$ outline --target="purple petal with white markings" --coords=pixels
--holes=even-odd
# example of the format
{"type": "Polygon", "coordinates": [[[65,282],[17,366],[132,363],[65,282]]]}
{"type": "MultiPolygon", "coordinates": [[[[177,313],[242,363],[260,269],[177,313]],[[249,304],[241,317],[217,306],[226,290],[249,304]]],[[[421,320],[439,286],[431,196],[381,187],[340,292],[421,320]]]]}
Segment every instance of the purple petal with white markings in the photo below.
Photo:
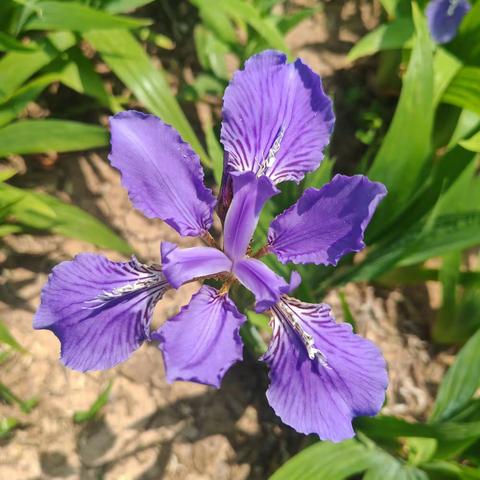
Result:
{"type": "Polygon", "coordinates": [[[351,177],[336,175],[333,180],[320,189],[308,188],[297,203],[278,216],[271,224],[268,237],[268,248],[270,252],[275,253],[281,262],[308,263],[336,265],[339,259],[347,253],[360,251],[365,246],[363,239],[365,230],[373,215],[378,204],[387,193],[383,184],[371,181],[360,175],[351,177]]]}
{"type": "Polygon", "coordinates": [[[149,218],[160,218],[184,236],[199,236],[209,229],[212,223],[212,213],[216,202],[210,190],[206,188],[203,182],[203,173],[198,156],[173,128],[154,116],[134,111],[125,111],[110,118],[112,151],[109,156],[110,163],[121,172],[123,185],[127,189],[132,203],[149,218]]]}
{"type": "Polygon", "coordinates": [[[163,353],[168,381],[172,382],[177,380],[192,381],[213,386],[218,388],[224,375],[233,364],[242,358],[242,341],[240,337],[239,329],[246,319],[244,315],[240,314],[232,301],[225,295],[220,295],[214,288],[204,285],[192,298],[189,304],[181,309],[179,314],[168,320],[152,337],[159,340],[159,346],[163,353]]]}
{"type": "Polygon", "coordinates": [[[149,328],[153,309],[169,286],[158,266],[147,266],[140,263],[133,257],[130,262],[123,263],[110,261],[103,256],[92,254],[80,254],[71,261],[63,262],[54,268],[42,293],[40,306],[34,319],[33,328],[51,330],[61,341],[61,358],[64,364],[72,369],[82,371],[108,369],[127,359],[145,340],[149,339],[149,328]]]}
{"type": "Polygon", "coordinates": [[[450,42],[456,35],[459,27],[464,17],[471,8],[470,3],[466,0],[433,0],[427,5],[426,14],[428,21],[429,28],[432,38],[439,44],[444,44],[450,42]]]}
{"type": "Polygon", "coordinates": [[[162,264],[163,272],[168,281],[174,288],[178,288],[187,281],[200,277],[230,271],[232,267],[232,262],[224,253],[217,249],[208,247],[197,247],[182,249],[178,248],[175,244],[168,242],[162,242],[161,248],[162,264]]]}
{"type": "Polygon", "coordinates": [[[357,416],[372,416],[377,414],[383,405],[388,379],[385,362],[379,349],[371,342],[353,333],[350,324],[337,324],[332,316],[330,306],[309,304],[284,296],[279,304],[272,308],[273,336],[267,352],[262,358],[270,367],[270,385],[267,391],[268,401],[282,421],[303,434],[315,433],[323,440],[337,442],[353,437],[352,419],[357,416]]]}
{"type": "Polygon", "coordinates": [[[291,64],[286,64],[287,58],[282,52],[266,51],[252,57],[247,61],[243,70],[236,72],[224,94],[223,117],[221,140],[228,155],[228,168],[234,171],[250,171],[268,176],[275,184],[287,180],[300,181],[306,172],[315,170],[319,165],[323,157],[323,150],[328,143],[334,122],[331,99],[324,93],[320,77],[299,59],[291,64]]]}
{"type": "MultiPolygon", "coordinates": [[[[255,311],[260,312],[269,308],[279,300],[281,295],[290,291],[291,286],[282,277],[278,275],[258,259],[249,258],[235,262],[233,268],[233,272],[241,283],[255,295],[256,301],[255,311]]],[[[297,282],[298,278],[292,276],[292,287],[298,286],[297,282]]]]}
{"type": "Polygon", "coordinates": [[[234,196],[226,217],[224,227],[224,249],[226,254],[233,260],[244,257],[248,246],[257,225],[261,211],[266,201],[279,192],[279,191],[268,178],[264,176],[257,178],[255,174],[251,172],[239,174],[237,173],[232,175],[234,196]]]}

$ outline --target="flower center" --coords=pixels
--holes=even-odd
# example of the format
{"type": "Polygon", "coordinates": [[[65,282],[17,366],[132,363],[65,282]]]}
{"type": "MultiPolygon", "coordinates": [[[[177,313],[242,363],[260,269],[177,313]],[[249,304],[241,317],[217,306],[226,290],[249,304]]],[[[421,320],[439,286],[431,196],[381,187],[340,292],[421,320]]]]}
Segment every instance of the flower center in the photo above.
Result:
{"type": "Polygon", "coordinates": [[[286,320],[287,324],[294,330],[306,348],[308,356],[311,360],[317,360],[323,367],[328,367],[327,359],[324,353],[319,349],[315,345],[313,336],[304,330],[299,320],[301,320],[297,313],[291,307],[288,302],[282,298],[278,304],[272,307],[272,309],[278,318],[286,320]]]}
{"type": "Polygon", "coordinates": [[[276,159],[276,154],[280,151],[281,143],[285,133],[285,129],[282,125],[269,151],[267,158],[263,160],[257,172],[257,178],[264,174],[267,170],[269,168],[273,165],[276,159]]]}

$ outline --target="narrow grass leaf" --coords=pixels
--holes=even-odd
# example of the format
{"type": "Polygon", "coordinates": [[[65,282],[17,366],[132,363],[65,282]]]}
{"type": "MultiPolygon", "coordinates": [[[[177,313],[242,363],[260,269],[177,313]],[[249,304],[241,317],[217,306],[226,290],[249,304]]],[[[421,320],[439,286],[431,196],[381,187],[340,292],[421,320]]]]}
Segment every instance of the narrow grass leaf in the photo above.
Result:
{"type": "Polygon", "coordinates": [[[416,32],[416,39],[400,97],[394,117],[380,149],[368,173],[369,178],[384,183],[389,193],[377,211],[369,230],[369,238],[374,238],[391,226],[410,202],[419,185],[431,151],[431,136],[433,125],[433,74],[432,45],[423,14],[418,10],[418,6],[414,2],[413,10],[416,32]]]}
{"type": "Polygon", "coordinates": [[[146,108],[159,117],[165,122],[175,127],[181,135],[184,140],[188,142],[199,155],[204,165],[211,167],[212,163],[205,151],[180,107],[167,81],[163,71],[155,67],[141,46],[130,32],[117,30],[109,31],[92,31],[85,34],[85,38],[99,53],[112,70],[133,93],[136,97],[146,108]]]}
{"type": "Polygon", "coordinates": [[[108,133],[103,127],[71,121],[47,119],[45,120],[23,120],[6,126],[0,129],[0,157],[12,154],[30,154],[54,151],[58,152],[79,151],[108,145],[108,133]]]}
{"type": "Polygon", "coordinates": [[[411,18],[399,18],[387,23],[381,25],[363,37],[355,45],[350,51],[347,57],[349,61],[354,61],[359,58],[377,53],[384,50],[399,49],[404,47],[407,42],[411,39],[414,33],[414,25],[411,18]]]}
{"type": "Polygon", "coordinates": [[[365,446],[354,440],[348,440],[341,443],[319,442],[305,449],[289,460],[274,473],[269,480],[316,480],[320,479],[337,480],[342,480],[364,471],[374,464],[377,455],[376,451],[367,449],[365,446]]]}
{"type": "Polygon", "coordinates": [[[440,386],[430,419],[433,422],[446,420],[463,408],[468,402],[477,389],[480,387],[480,329],[465,345],[458,355],[454,363],[450,368],[444,378],[440,386]]]}
{"type": "Polygon", "coordinates": [[[95,401],[88,410],[84,411],[78,411],[74,412],[73,419],[75,423],[81,423],[93,420],[99,414],[103,407],[107,404],[110,397],[113,381],[111,380],[108,384],[106,388],[102,391],[95,401]]]}
{"type": "Polygon", "coordinates": [[[117,29],[132,29],[151,24],[150,20],[132,18],[113,15],[87,6],[72,2],[52,1],[40,1],[35,4],[38,15],[29,20],[23,29],[28,30],[66,30],[82,32],[90,30],[117,29]]]}

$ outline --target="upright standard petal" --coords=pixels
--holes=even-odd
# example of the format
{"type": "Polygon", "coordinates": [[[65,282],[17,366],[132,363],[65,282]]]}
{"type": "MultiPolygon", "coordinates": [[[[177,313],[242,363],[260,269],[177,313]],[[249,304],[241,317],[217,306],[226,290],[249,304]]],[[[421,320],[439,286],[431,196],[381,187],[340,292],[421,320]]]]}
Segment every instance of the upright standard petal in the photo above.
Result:
{"type": "Polygon", "coordinates": [[[169,287],[159,267],[142,265],[133,256],[131,261],[126,263],[113,262],[99,255],[91,254],[81,254],[71,261],[63,262],[54,268],[42,293],[40,306],[34,319],[34,329],[50,329],[61,341],[61,358],[64,364],[72,369],[82,371],[108,369],[127,359],[149,336],[149,327],[154,306],[169,287]]]}
{"type": "Polygon", "coordinates": [[[233,260],[244,257],[248,246],[257,225],[261,211],[266,201],[279,192],[279,191],[268,178],[263,176],[259,178],[252,172],[239,174],[237,173],[232,175],[233,183],[233,199],[225,219],[224,230],[224,249],[226,254],[233,260]]]}
{"type": "Polygon", "coordinates": [[[192,149],[171,126],[167,125],[155,116],[133,111],[128,111],[117,114],[110,119],[112,148],[109,159],[113,166],[120,170],[124,187],[128,190],[130,199],[137,208],[150,218],[160,218],[184,236],[199,236],[210,228],[215,200],[211,191],[204,186],[202,169],[199,158],[192,149]]]}
{"type": "Polygon", "coordinates": [[[185,282],[195,278],[230,271],[232,267],[232,262],[224,253],[217,249],[208,247],[197,247],[182,249],[178,248],[175,244],[168,242],[163,242],[161,246],[161,250],[163,273],[168,281],[174,288],[178,288],[185,282]]]}
{"type": "Polygon", "coordinates": [[[300,181],[306,172],[315,170],[319,165],[323,157],[323,150],[328,143],[334,122],[331,100],[324,93],[319,76],[299,59],[289,65],[285,55],[275,51],[266,51],[252,57],[246,62],[244,70],[237,72],[225,92],[224,98],[221,140],[228,154],[228,168],[235,171],[251,171],[257,174],[266,174],[275,184],[287,180],[300,181]]]}
{"type": "Polygon", "coordinates": [[[255,295],[256,301],[255,311],[261,312],[269,308],[277,302],[278,302],[282,294],[288,293],[292,288],[296,288],[299,282],[297,277],[292,277],[292,286],[281,277],[274,272],[266,265],[259,260],[252,258],[248,258],[235,262],[233,266],[233,272],[241,283],[255,295]]]}
{"type": "Polygon", "coordinates": [[[388,380],[385,362],[379,349],[371,342],[353,333],[350,324],[336,324],[329,306],[309,304],[284,296],[280,302],[272,308],[273,338],[263,359],[270,367],[270,385],[267,391],[268,401],[282,421],[303,434],[315,433],[323,440],[337,442],[353,437],[352,419],[357,416],[372,416],[377,414],[383,405],[388,380]]]}
{"type": "Polygon", "coordinates": [[[179,380],[192,381],[213,386],[218,388],[224,375],[233,364],[242,358],[242,343],[239,332],[240,327],[246,320],[245,316],[239,313],[234,303],[225,295],[219,294],[214,288],[204,285],[192,298],[189,304],[181,309],[179,314],[167,321],[152,337],[159,340],[159,346],[163,353],[168,382],[179,380]]]}
{"type": "Polygon", "coordinates": [[[363,240],[365,230],[378,204],[387,193],[383,184],[369,181],[366,177],[359,175],[351,177],[336,175],[333,180],[320,189],[308,188],[297,203],[277,217],[271,224],[268,237],[268,248],[270,252],[275,253],[282,262],[326,264],[335,265],[345,253],[360,251],[365,246],[363,240]]]}
{"type": "Polygon", "coordinates": [[[470,3],[466,0],[432,0],[427,7],[426,12],[431,35],[435,42],[439,44],[444,44],[450,42],[456,35],[461,22],[471,7],[470,3]]]}

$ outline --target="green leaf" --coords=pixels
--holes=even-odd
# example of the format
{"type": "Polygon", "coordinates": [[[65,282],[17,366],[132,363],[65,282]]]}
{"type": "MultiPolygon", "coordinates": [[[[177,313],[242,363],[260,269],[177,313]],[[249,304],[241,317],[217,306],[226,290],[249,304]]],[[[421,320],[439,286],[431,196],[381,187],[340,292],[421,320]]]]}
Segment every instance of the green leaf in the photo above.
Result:
{"type": "Polygon", "coordinates": [[[431,137],[433,125],[433,80],[432,43],[422,14],[413,2],[413,11],[416,30],[416,39],[397,108],[390,127],[368,174],[369,178],[384,183],[389,193],[381,204],[369,228],[370,237],[374,237],[389,229],[410,202],[418,187],[431,151],[431,137]]]}
{"type": "Polygon", "coordinates": [[[8,180],[17,174],[17,171],[13,169],[10,168],[0,169],[0,183],[8,180]]]}
{"type": "Polygon", "coordinates": [[[22,113],[23,111],[30,102],[35,100],[47,86],[56,81],[60,81],[60,76],[57,74],[47,74],[34,79],[27,83],[13,93],[7,101],[0,105],[0,127],[9,123],[22,113]]]}
{"type": "Polygon", "coordinates": [[[442,100],[443,102],[467,109],[480,115],[480,68],[467,66],[460,69],[451,82],[443,95],[442,100]]]}
{"type": "Polygon", "coordinates": [[[473,6],[473,7],[464,18],[460,26],[459,32],[449,46],[449,49],[453,51],[458,57],[462,59],[464,63],[474,65],[480,63],[480,5],[477,1],[473,6]]]}
{"type": "Polygon", "coordinates": [[[414,32],[414,25],[411,18],[398,18],[389,23],[383,24],[367,34],[351,49],[347,57],[349,61],[353,61],[364,56],[371,55],[384,50],[403,48],[411,38],[414,32]]]}
{"type": "Polygon", "coordinates": [[[455,422],[433,423],[429,424],[423,423],[411,423],[399,418],[387,416],[378,416],[376,417],[358,417],[354,422],[357,429],[372,439],[381,440],[389,440],[401,437],[419,437],[432,438],[436,439],[440,442],[463,440],[480,438],[480,421],[468,422],[455,422]]]}
{"type": "Polygon", "coordinates": [[[190,0],[190,2],[196,6],[199,10],[200,17],[204,25],[214,33],[221,40],[226,43],[236,45],[238,41],[235,29],[228,15],[221,8],[212,8],[212,4],[210,0],[190,0]]]}
{"type": "Polygon", "coordinates": [[[313,187],[318,189],[328,182],[329,182],[332,176],[333,167],[335,162],[331,158],[325,157],[320,165],[320,167],[314,171],[306,175],[302,183],[302,187],[303,191],[308,188],[313,187]]]}
{"type": "Polygon", "coordinates": [[[289,50],[281,33],[272,23],[263,18],[258,10],[253,5],[242,0],[223,0],[215,6],[234,18],[239,18],[252,27],[267,43],[270,47],[289,53],[289,50]]]}
{"type": "Polygon", "coordinates": [[[36,51],[28,52],[10,52],[0,59],[0,101],[4,101],[31,76],[58,56],[59,52],[63,51],[73,46],[76,42],[74,35],[70,32],[57,32],[48,36],[36,51]]]}
{"type": "Polygon", "coordinates": [[[348,440],[341,443],[319,442],[305,449],[288,461],[270,477],[270,480],[317,480],[321,479],[330,480],[342,480],[348,478],[353,475],[364,471],[373,464],[376,458],[376,452],[368,449],[357,441],[353,440],[348,440]]]}
{"type": "Polygon", "coordinates": [[[99,53],[112,70],[134,94],[141,103],[154,114],[158,116],[165,122],[173,126],[199,155],[204,165],[211,168],[212,162],[208,157],[173,94],[162,70],[155,67],[143,49],[130,32],[126,31],[113,30],[111,31],[92,31],[85,34],[85,38],[99,53]]]}
{"type": "Polygon", "coordinates": [[[363,478],[363,480],[428,480],[427,474],[414,466],[408,465],[396,459],[387,453],[379,452],[378,455],[377,463],[369,469],[363,478]]]}
{"type": "Polygon", "coordinates": [[[470,138],[459,142],[462,147],[468,150],[475,152],[480,153],[480,132],[478,132],[470,138]]]}
{"type": "Polygon", "coordinates": [[[466,480],[476,480],[480,479],[480,469],[467,466],[452,462],[449,462],[438,460],[424,464],[422,467],[433,475],[439,475],[430,477],[441,480],[453,479],[466,480]]]}
{"type": "Polygon", "coordinates": [[[433,67],[434,73],[434,104],[438,105],[445,91],[453,79],[458,73],[462,67],[462,63],[459,59],[443,48],[438,47],[435,53],[433,67]]]}
{"type": "Polygon", "coordinates": [[[60,234],[92,243],[100,247],[114,250],[124,254],[132,253],[131,247],[122,239],[101,222],[77,207],[62,202],[54,197],[45,194],[24,189],[20,189],[6,184],[0,184],[0,211],[5,207],[2,202],[8,203],[8,214],[10,222],[26,227],[60,234]]]}
{"type": "Polygon", "coordinates": [[[223,150],[218,140],[214,130],[210,123],[206,123],[203,128],[204,130],[207,147],[209,156],[212,160],[213,164],[212,168],[216,184],[220,186],[221,184],[223,172],[224,155],[223,150]]]}
{"type": "Polygon", "coordinates": [[[39,1],[35,5],[38,15],[29,20],[23,29],[28,30],[68,30],[82,32],[92,30],[115,29],[132,29],[151,24],[149,20],[117,16],[76,3],[71,2],[53,1],[39,1]]]}
{"type": "Polygon", "coordinates": [[[0,419],[0,439],[3,439],[8,437],[12,432],[19,424],[18,420],[12,417],[4,417],[0,419]]]}
{"type": "Polygon", "coordinates": [[[19,352],[25,352],[25,350],[16,340],[11,334],[6,325],[1,320],[0,323],[0,342],[9,346],[13,349],[19,352]]]}
{"type": "Polygon", "coordinates": [[[455,251],[450,253],[443,258],[442,268],[440,272],[440,280],[442,287],[442,304],[432,332],[433,337],[436,342],[449,342],[452,338],[452,330],[455,326],[455,322],[457,311],[457,285],[460,277],[461,255],[461,251],[455,251]]]}
{"type": "Polygon", "coordinates": [[[70,121],[48,119],[44,120],[24,120],[6,126],[0,129],[0,157],[12,154],[29,154],[53,151],[60,152],[79,151],[108,145],[108,133],[103,127],[70,121]]]}
{"type": "Polygon", "coordinates": [[[78,48],[74,47],[68,50],[61,60],[55,61],[45,70],[52,75],[58,75],[58,79],[66,85],[79,93],[88,95],[98,100],[100,104],[108,108],[115,113],[123,110],[116,99],[107,93],[105,86],[100,76],[96,73],[92,64],[83,54],[78,48]]]}
{"type": "Polygon", "coordinates": [[[349,306],[344,291],[340,290],[339,289],[338,293],[340,300],[343,314],[345,322],[350,324],[355,332],[356,330],[356,323],[349,306]]]}
{"type": "Polygon", "coordinates": [[[244,343],[257,358],[264,354],[267,350],[267,346],[260,334],[257,328],[250,322],[247,322],[241,327],[240,332],[241,336],[244,343]]]}
{"type": "Polygon", "coordinates": [[[155,0],[106,0],[105,4],[103,8],[107,12],[116,14],[117,13],[125,13],[133,11],[138,8],[153,2],[155,0]]]}
{"type": "Polygon", "coordinates": [[[430,419],[432,421],[442,421],[448,419],[460,410],[466,405],[480,385],[480,329],[476,334],[467,342],[458,355],[454,363],[450,368],[444,378],[439,388],[436,399],[430,419]]]}
{"type": "Polygon", "coordinates": [[[73,421],[76,423],[80,423],[90,421],[97,417],[99,413],[109,400],[113,382],[114,381],[110,380],[107,386],[99,395],[95,401],[88,410],[84,411],[78,411],[74,412],[73,421]]]}
{"type": "Polygon", "coordinates": [[[4,32],[0,32],[0,51],[7,51],[5,52],[13,51],[17,51],[28,52],[36,50],[36,45],[31,45],[27,43],[22,42],[4,32]]]}
{"type": "Polygon", "coordinates": [[[290,15],[281,15],[278,20],[277,27],[280,32],[285,35],[303,21],[312,17],[317,13],[323,10],[323,5],[321,5],[311,8],[303,8],[296,12],[290,15]]]}
{"type": "Polygon", "coordinates": [[[269,319],[266,315],[258,313],[255,312],[251,310],[247,310],[246,312],[248,320],[251,324],[260,330],[264,330],[269,331],[269,319]]]}

